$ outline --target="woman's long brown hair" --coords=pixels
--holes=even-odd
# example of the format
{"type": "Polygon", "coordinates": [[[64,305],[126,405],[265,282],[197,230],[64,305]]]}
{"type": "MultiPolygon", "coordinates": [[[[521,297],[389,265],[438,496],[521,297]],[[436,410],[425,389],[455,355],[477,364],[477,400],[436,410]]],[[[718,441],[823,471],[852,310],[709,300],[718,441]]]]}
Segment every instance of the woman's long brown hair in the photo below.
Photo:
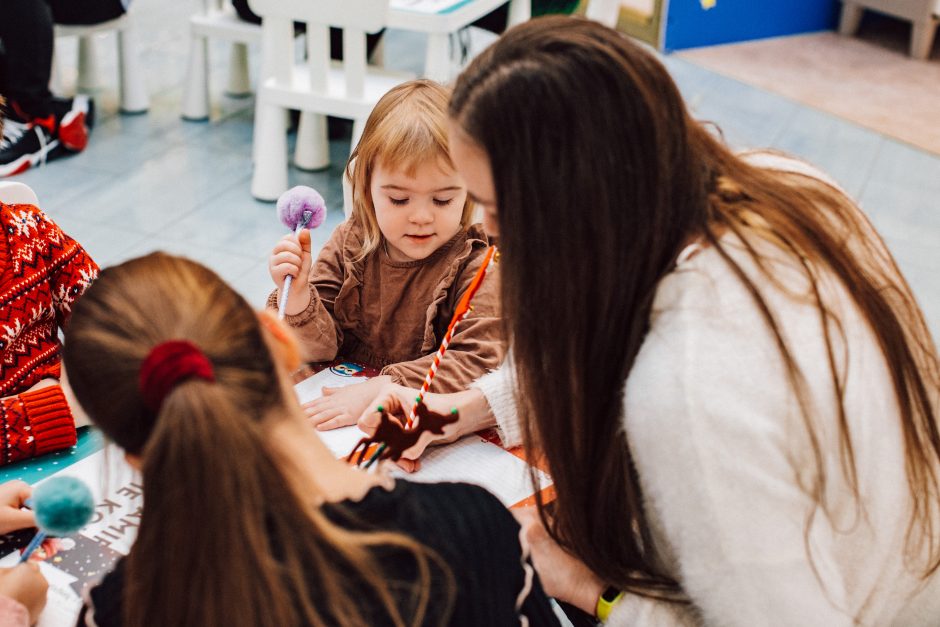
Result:
{"type": "Polygon", "coordinates": [[[331,523],[316,505],[317,494],[302,493],[288,463],[271,444],[270,429],[290,411],[286,398],[292,391],[269,346],[275,346],[249,304],[210,270],[192,261],[157,253],[104,270],[74,309],[63,359],[78,401],[107,436],[126,451],[143,459],[144,508],[138,536],[129,556],[123,602],[125,624],[131,627],[154,625],[252,627],[260,625],[369,625],[379,616],[382,623],[397,625],[421,624],[427,612],[433,561],[422,547],[406,537],[392,533],[347,531],[331,523]],[[182,382],[169,393],[157,415],[145,407],[137,384],[141,363],[156,344],[178,338],[197,344],[214,365],[215,383],[194,379],[182,382]],[[372,550],[381,546],[384,555],[401,554],[413,558],[416,582],[388,581],[372,550]]]}
{"type": "Polygon", "coordinates": [[[940,564],[937,469],[940,457],[937,417],[940,383],[935,346],[917,304],[883,243],[851,201],[835,188],[808,176],[756,168],[739,158],[689,116],[676,86],[655,56],[610,29],[584,19],[540,18],[511,30],[470,64],[459,78],[451,102],[451,117],[489,156],[495,191],[502,253],[502,298],[517,377],[517,399],[531,454],[545,455],[558,494],[551,517],[541,512],[551,534],[608,583],[652,596],[670,596],[679,587],[658,565],[634,463],[623,433],[623,388],[646,335],[656,286],[673,267],[678,253],[689,240],[698,237],[714,247],[751,294],[777,346],[804,419],[815,467],[810,474],[794,469],[795,477],[823,513],[829,514],[817,421],[805,382],[773,313],[754,282],[727,251],[722,237],[736,235],[769,281],[777,280],[757,249],[769,243],[801,262],[829,351],[829,367],[836,397],[842,468],[862,512],[854,456],[831,328],[838,334],[840,322],[820,296],[820,275],[836,276],[873,330],[892,378],[904,435],[906,467],[911,503],[907,555],[927,574],[940,564]]]}

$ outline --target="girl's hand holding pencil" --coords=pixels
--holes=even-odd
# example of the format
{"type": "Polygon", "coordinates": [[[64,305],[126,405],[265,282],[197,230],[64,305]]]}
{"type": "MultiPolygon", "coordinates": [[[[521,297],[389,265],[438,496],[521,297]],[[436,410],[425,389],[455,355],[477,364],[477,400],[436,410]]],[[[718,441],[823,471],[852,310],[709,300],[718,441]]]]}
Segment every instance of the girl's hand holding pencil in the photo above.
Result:
{"type": "Polygon", "coordinates": [[[5,534],[17,530],[36,526],[35,515],[29,510],[23,509],[32,492],[32,488],[23,481],[15,480],[0,484],[0,534],[5,534]]]}
{"type": "Polygon", "coordinates": [[[292,284],[286,306],[286,314],[295,315],[305,310],[310,301],[310,272],[312,264],[311,243],[310,231],[304,228],[298,235],[290,234],[286,235],[277,243],[272,252],[269,261],[269,272],[277,287],[279,303],[283,293],[285,280],[289,276],[293,277],[292,284]]]}

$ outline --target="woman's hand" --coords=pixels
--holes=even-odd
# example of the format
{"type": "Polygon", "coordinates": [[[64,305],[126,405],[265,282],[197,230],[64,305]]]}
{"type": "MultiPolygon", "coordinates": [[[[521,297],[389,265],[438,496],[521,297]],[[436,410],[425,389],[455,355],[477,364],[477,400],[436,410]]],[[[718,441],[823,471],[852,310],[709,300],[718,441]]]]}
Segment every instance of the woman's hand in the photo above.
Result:
{"type": "Polygon", "coordinates": [[[381,391],[386,385],[391,385],[392,379],[387,375],[382,375],[359,383],[343,387],[331,388],[325,386],[322,390],[323,397],[304,403],[303,408],[310,423],[319,430],[323,431],[356,424],[357,420],[368,408],[370,403],[381,391]]]}
{"type": "MultiPolygon", "coordinates": [[[[490,412],[482,393],[475,389],[452,394],[425,394],[423,401],[430,411],[443,414],[455,408],[460,412],[458,421],[445,426],[442,436],[425,432],[414,446],[405,451],[397,463],[406,471],[413,472],[420,469],[419,459],[427,446],[452,442],[467,434],[492,426],[496,422],[490,412]]],[[[368,405],[358,421],[359,428],[368,435],[374,434],[379,424],[380,414],[374,409],[381,405],[394,416],[408,416],[420,391],[396,384],[388,384],[368,405]]]]}
{"type": "Polygon", "coordinates": [[[301,313],[308,305],[310,301],[310,271],[312,264],[310,231],[304,228],[299,235],[290,234],[283,237],[277,244],[273,250],[269,260],[269,273],[277,287],[279,299],[283,292],[284,283],[287,276],[292,276],[293,280],[286,306],[286,312],[289,316],[301,313]]]}
{"type": "Polygon", "coordinates": [[[12,568],[0,569],[0,595],[11,598],[25,606],[29,614],[31,625],[36,622],[46,603],[48,583],[41,573],[36,563],[27,562],[12,568]]]}
{"type": "Polygon", "coordinates": [[[36,526],[34,514],[30,511],[20,509],[25,506],[25,501],[31,496],[32,488],[23,481],[13,480],[0,485],[0,535],[17,530],[36,526]]]}
{"type": "Polygon", "coordinates": [[[535,568],[547,595],[571,604],[592,616],[595,615],[598,600],[605,588],[603,582],[582,562],[552,539],[543,525],[536,508],[528,507],[511,510],[521,526],[520,536],[523,546],[528,545],[535,568]]]}

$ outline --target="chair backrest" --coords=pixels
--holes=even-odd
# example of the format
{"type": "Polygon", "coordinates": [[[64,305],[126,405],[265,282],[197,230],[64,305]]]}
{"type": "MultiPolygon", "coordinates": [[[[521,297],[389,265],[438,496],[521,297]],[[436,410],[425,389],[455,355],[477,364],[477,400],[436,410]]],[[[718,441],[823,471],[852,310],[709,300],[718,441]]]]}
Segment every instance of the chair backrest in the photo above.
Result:
{"type": "Polygon", "coordinates": [[[290,84],[293,65],[293,22],[306,23],[307,59],[312,91],[322,93],[326,91],[328,70],[330,66],[329,26],[343,29],[343,66],[347,98],[358,99],[364,95],[367,60],[366,34],[380,31],[387,22],[389,0],[249,0],[250,8],[262,18],[262,79],[272,77],[280,84],[290,84]]]}
{"type": "Polygon", "coordinates": [[[389,0],[248,0],[252,10],[264,19],[269,17],[282,18],[295,21],[343,28],[360,29],[369,33],[376,33],[386,25],[389,0]]]}
{"type": "Polygon", "coordinates": [[[24,204],[39,205],[38,197],[34,191],[27,185],[21,182],[9,181],[0,181],[0,202],[7,204],[24,204]]]}

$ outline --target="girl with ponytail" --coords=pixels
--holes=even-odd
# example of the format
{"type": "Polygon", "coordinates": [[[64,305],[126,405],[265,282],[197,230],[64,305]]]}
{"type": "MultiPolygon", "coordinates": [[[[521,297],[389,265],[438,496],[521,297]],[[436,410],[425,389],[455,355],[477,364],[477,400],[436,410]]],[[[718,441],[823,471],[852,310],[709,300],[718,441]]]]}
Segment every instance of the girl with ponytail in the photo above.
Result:
{"type": "Polygon", "coordinates": [[[236,627],[314,625],[468,625],[554,622],[549,604],[525,560],[514,519],[493,496],[479,488],[461,484],[419,485],[358,471],[333,458],[303,417],[287,376],[298,365],[294,339],[270,315],[257,313],[213,272],[192,261],[157,253],[106,269],[74,312],[63,358],[78,401],[102,432],[124,450],[128,461],[143,473],[144,503],[138,537],[128,557],[92,591],[80,624],[137,627],[156,625],[236,627]]]}

